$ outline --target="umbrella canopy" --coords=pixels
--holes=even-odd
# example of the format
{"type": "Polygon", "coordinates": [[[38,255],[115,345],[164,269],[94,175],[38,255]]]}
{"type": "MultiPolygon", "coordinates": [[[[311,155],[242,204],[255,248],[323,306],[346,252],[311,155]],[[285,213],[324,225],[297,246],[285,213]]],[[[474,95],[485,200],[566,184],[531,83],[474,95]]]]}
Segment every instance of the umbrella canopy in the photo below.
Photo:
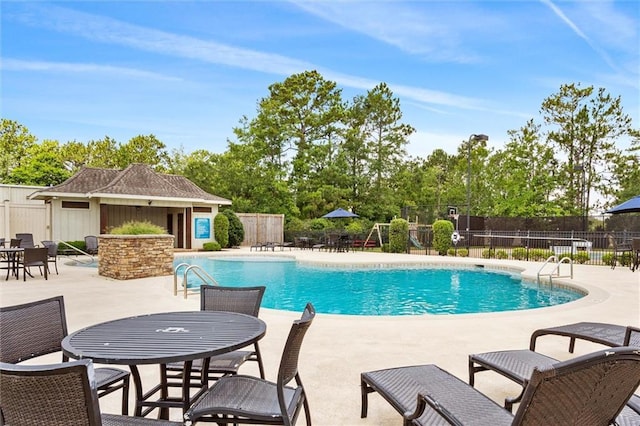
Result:
{"type": "Polygon", "coordinates": [[[326,214],[321,217],[323,218],[347,218],[360,217],[356,214],[348,211],[341,208],[339,208],[326,214]]]}
{"type": "Polygon", "coordinates": [[[634,197],[615,207],[614,207],[605,213],[618,214],[623,213],[640,212],[640,194],[639,196],[634,197]]]}

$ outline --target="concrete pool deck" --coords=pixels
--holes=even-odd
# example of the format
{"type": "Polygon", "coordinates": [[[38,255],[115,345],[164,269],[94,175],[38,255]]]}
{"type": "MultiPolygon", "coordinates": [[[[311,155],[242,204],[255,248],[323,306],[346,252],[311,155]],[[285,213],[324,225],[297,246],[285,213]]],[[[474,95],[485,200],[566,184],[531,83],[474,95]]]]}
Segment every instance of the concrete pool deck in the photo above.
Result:
{"type": "MultiPolygon", "coordinates": [[[[574,265],[574,278],[557,280],[586,290],[590,293],[582,299],[563,305],[533,310],[480,314],[367,317],[318,314],[305,339],[300,357],[300,374],[308,394],[313,423],[317,425],[401,425],[401,417],[378,394],[369,395],[369,417],[360,420],[360,372],[406,365],[435,363],[463,380],[468,381],[467,356],[471,353],[499,350],[528,348],[530,334],[538,328],[582,321],[604,322],[640,326],[640,273],[621,267],[574,265]]],[[[106,320],[148,313],[199,309],[199,296],[194,294],[184,300],[181,294],[173,297],[173,277],[162,277],[120,281],[98,276],[97,269],[66,265],[67,259],[59,258],[60,275],[50,275],[48,282],[36,272],[33,279],[25,281],[12,279],[0,282],[0,305],[7,306],[64,294],[69,332],[106,320]]],[[[301,261],[325,264],[414,264],[423,263],[485,265],[489,267],[522,269],[524,277],[534,279],[542,263],[363,252],[333,253],[304,250],[250,252],[248,248],[215,253],[178,253],[177,256],[230,256],[294,256],[301,261]]],[[[301,314],[262,308],[260,316],[267,324],[267,333],[260,343],[268,379],[275,379],[282,349],[291,324],[301,314]]],[[[577,341],[575,355],[568,354],[568,338],[548,336],[538,340],[537,350],[555,358],[564,359],[603,348],[603,346],[581,341],[577,341]]],[[[519,386],[494,373],[487,372],[476,376],[476,388],[500,403],[505,396],[519,394],[519,386]]],[[[99,399],[103,412],[118,413],[120,393],[99,399]]],[[[157,367],[142,367],[143,385],[157,382],[157,367]]],[[[52,354],[28,363],[52,363],[61,361],[59,354],[52,354]]],[[[258,374],[254,363],[249,363],[240,370],[248,374],[258,374]]],[[[172,409],[171,418],[179,421],[182,413],[172,409]]]]}

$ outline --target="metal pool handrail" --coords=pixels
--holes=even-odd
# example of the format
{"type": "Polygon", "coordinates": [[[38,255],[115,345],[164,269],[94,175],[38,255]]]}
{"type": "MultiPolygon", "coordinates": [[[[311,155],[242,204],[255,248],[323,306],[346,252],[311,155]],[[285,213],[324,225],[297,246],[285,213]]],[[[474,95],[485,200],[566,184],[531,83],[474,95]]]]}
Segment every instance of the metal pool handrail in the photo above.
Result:
{"type": "Polygon", "coordinates": [[[182,285],[183,284],[184,299],[187,299],[188,291],[188,284],[187,280],[189,271],[193,271],[203,282],[208,283],[212,285],[218,286],[219,284],[214,278],[198,265],[192,265],[188,263],[181,263],[175,267],[174,274],[174,296],[178,295],[177,294],[177,290],[178,286],[177,279],[178,274],[182,268],[184,268],[182,285]]]}

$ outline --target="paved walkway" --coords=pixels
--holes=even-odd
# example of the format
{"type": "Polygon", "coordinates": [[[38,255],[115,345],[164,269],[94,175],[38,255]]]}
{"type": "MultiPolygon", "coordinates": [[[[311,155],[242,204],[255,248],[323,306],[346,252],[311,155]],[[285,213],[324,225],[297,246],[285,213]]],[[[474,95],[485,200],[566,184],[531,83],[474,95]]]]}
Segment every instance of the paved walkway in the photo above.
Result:
{"type": "MultiPolygon", "coordinates": [[[[440,316],[365,317],[318,314],[304,342],[300,362],[300,373],[309,395],[313,423],[318,426],[349,425],[401,425],[400,416],[381,398],[375,394],[370,396],[368,419],[360,419],[360,398],[359,375],[362,371],[405,365],[435,363],[467,381],[467,354],[493,350],[527,348],[530,334],[537,328],[581,321],[595,321],[640,326],[640,273],[621,267],[612,270],[605,266],[587,266],[575,265],[574,280],[562,280],[590,291],[588,296],[566,305],[526,311],[440,316]]],[[[173,297],[173,277],[164,277],[119,281],[98,276],[97,269],[64,265],[65,260],[61,258],[60,275],[52,274],[47,282],[35,272],[35,279],[0,281],[0,304],[4,306],[64,294],[70,332],[95,323],[126,316],[157,312],[200,309],[198,296],[194,295],[185,300],[180,296],[173,297]]],[[[216,256],[239,255],[295,256],[298,260],[324,264],[385,263],[469,263],[518,268],[528,277],[535,277],[541,263],[454,258],[433,256],[399,255],[364,252],[335,253],[301,250],[249,253],[248,248],[206,255],[216,256]]],[[[267,334],[261,342],[267,377],[274,380],[282,349],[292,320],[299,318],[299,313],[279,311],[263,308],[260,315],[267,323],[267,334]]],[[[519,387],[494,373],[484,373],[477,376],[476,387],[498,401],[509,395],[518,394],[519,387]]],[[[560,359],[569,359],[567,338],[545,337],[539,340],[537,350],[560,359]]],[[[103,412],[119,412],[119,396],[117,392],[100,400],[103,412]]],[[[576,345],[576,355],[603,348],[598,345],[580,341],[576,345]]],[[[145,367],[142,378],[148,383],[155,381],[157,368],[145,367]]],[[[258,374],[253,362],[240,370],[250,374],[258,374]]],[[[59,356],[49,355],[37,363],[59,362],[59,356]]],[[[172,419],[180,420],[180,413],[173,409],[172,419]]]]}

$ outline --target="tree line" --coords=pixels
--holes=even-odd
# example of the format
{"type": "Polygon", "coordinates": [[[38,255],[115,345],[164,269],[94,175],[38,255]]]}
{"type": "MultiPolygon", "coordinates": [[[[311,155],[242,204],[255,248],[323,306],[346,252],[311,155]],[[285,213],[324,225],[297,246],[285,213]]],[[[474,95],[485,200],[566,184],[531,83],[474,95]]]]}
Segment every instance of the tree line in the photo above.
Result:
{"type": "Polygon", "coordinates": [[[2,117],[0,132],[0,183],[56,185],[84,167],[124,168],[132,163],[147,163],[158,171],[183,175],[206,191],[232,200],[235,212],[283,213],[289,222],[317,218],[338,207],[348,208],[373,222],[387,222],[408,210],[419,211],[429,222],[446,215],[449,206],[459,206],[459,213],[466,213],[468,178],[471,212],[475,216],[588,216],[592,209],[603,210],[595,198],[617,203],[640,193],[640,130],[634,128],[630,117],[623,110],[620,97],[614,97],[603,88],[583,87],[579,84],[565,84],[541,102],[540,117],[532,117],[519,128],[508,131],[508,141],[503,148],[491,149],[484,140],[460,141],[455,155],[438,148],[424,158],[409,156],[405,150],[415,129],[403,121],[400,102],[384,82],[363,94],[345,101],[339,87],[315,71],[305,71],[270,85],[268,96],[259,100],[255,115],[241,117],[224,152],[216,153],[202,149],[187,153],[183,147],[169,151],[164,143],[152,134],[136,136],[123,144],[106,136],[101,140],[60,142],[46,139],[40,142],[20,123],[2,117]],[[628,149],[617,148],[621,140],[631,141],[628,149]]]}

